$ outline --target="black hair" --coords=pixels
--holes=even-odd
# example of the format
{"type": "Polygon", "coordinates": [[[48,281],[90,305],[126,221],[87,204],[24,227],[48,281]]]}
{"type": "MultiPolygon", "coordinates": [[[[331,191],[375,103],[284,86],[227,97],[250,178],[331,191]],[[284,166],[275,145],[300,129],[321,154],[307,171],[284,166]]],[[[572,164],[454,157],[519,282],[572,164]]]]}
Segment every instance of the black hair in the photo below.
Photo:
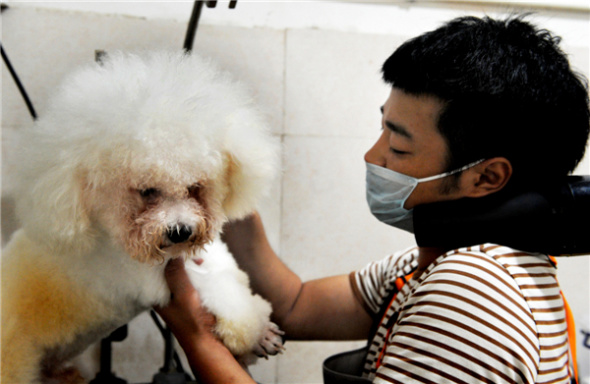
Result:
{"type": "Polygon", "coordinates": [[[490,18],[462,17],[451,21],[439,28],[412,39],[400,46],[385,62],[382,69],[384,81],[396,88],[413,95],[432,95],[443,101],[444,107],[439,117],[438,128],[448,145],[447,169],[452,170],[479,159],[500,156],[507,158],[513,166],[512,184],[529,184],[562,177],[573,171],[584,155],[590,129],[590,119],[587,82],[571,69],[566,55],[559,48],[560,38],[552,35],[549,31],[535,28],[521,16],[512,16],[505,20],[495,20],[490,18]]]}

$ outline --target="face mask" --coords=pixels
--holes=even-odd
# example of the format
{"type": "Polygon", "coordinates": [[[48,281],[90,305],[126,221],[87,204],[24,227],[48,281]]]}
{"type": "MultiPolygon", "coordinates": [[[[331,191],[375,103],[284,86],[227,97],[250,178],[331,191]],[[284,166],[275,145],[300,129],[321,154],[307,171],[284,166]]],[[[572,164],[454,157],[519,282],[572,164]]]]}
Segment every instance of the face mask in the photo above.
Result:
{"type": "Polygon", "coordinates": [[[367,168],[366,175],[366,196],[371,212],[376,218],[382,222],[403,230],[413,233],[413,215],[412,210],[404,209],[404,204],[419,183],[426,182],[443,178],[465,170],[481,163],[484,159],[469,164],[459,169],[424,178],[419,179],[396,172],[392,170],[369,163],[366,163],[367,168]]]}

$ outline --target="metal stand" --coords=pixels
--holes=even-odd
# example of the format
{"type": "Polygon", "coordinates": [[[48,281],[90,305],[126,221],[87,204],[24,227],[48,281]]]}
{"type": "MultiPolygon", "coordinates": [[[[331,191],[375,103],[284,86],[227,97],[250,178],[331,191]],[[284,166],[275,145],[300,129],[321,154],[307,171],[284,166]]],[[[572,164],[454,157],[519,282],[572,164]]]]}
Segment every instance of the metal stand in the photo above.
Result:
{"type": "Polygon", "coordinates": [[[166,327],[161,324],[154,310],[150,311],[150,315],[164,338],[165,345],[164,356],[164,364],[157,374],[153,376],[152,384],[185,384],[192,383],[192,377],[184,371],[182,364],[178,355],[174,350],[173,341],[173,336],[169,328],[166,327]]]}
{"type": "Polygon", "coordinates": [[[128,336],[128,329],[127,324],[113,331],[107,338],[102,339],[101,343],[100,360],[100,370],[90,384],[128,384],[125,380],[117,377],[112,371],[112,367],[111,363],[112,359],[112,352],[111,343],[123,341],[128,336]]]}

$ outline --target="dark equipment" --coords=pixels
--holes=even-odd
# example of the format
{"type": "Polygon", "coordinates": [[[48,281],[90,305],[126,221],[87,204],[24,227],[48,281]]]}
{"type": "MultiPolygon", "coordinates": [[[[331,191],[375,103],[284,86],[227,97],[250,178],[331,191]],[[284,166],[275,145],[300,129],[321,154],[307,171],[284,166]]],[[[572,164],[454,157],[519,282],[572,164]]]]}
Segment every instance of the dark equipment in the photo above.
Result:
{"type": "Polygon", "coordinates": [[[434,246],[452,249],[491,242],[530,252],[537,252],[555,256],[590,255],[590,176],[568,176],[560,183],[549,185],[543,189],[526,191],[506,197],[499,193],[484,198],[468,199],[417,206],[414,211],[414,226],[416,241],[419,246],[434,246]]]}

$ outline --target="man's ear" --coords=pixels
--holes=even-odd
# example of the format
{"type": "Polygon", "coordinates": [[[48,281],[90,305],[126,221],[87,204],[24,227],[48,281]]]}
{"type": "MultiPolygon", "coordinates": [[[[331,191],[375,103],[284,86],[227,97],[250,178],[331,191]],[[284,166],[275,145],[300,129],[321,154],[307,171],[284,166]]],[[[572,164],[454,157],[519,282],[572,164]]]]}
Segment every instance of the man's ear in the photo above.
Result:
{"type": "Polygon", "coordinates": [[[503,157],[496,157],[494,158],[488,159],[470,169],[469,175],[467,179],[468,183],[469,183],[467,197],[482,197],[499,191],[505,187],[512,175],[513,169],[509,160],[503,157]]]}

